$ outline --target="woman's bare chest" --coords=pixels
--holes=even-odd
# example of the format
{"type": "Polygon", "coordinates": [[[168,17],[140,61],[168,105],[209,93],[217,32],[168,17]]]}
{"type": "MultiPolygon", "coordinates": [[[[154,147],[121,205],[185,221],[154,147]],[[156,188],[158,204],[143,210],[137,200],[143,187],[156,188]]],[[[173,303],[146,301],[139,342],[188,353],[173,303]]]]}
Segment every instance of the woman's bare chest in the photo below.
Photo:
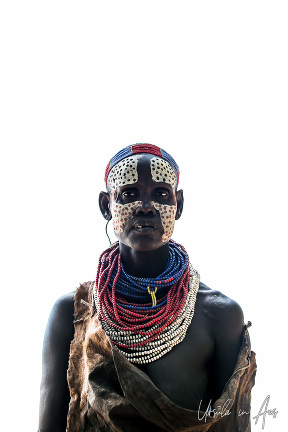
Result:
{"type": "Polygon", "coordinates": [[[188,409],[198,409],[199,404],[205,393],[210,375],[209,362],[213,354],[213,340],[207,331],[196,318],[188,330],[185,339],[168,353],[159,359],[149,364],[137,366],[144,372],[145,372],[162,393],[166,396],[173,402],[178,405],[188,409]]]}

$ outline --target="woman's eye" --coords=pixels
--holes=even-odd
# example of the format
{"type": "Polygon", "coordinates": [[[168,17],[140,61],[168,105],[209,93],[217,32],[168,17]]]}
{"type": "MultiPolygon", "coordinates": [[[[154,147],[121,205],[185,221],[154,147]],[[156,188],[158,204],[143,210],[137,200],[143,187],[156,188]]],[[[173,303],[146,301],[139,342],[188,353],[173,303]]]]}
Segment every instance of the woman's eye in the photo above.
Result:
{"type": "Polygon", "coordinates": [[[126,190],[122,192],[122,196],[126,198],[134,197],[135,195],[135,191],[131,190],[126,190]]]}
{"type": "Polygon", "coordinates": [[[155,192],[156,196],[161,197],[167,197],[169,196],[169,192],[168,191],[164,189],[165,190],[158,190],[155,192]]]}

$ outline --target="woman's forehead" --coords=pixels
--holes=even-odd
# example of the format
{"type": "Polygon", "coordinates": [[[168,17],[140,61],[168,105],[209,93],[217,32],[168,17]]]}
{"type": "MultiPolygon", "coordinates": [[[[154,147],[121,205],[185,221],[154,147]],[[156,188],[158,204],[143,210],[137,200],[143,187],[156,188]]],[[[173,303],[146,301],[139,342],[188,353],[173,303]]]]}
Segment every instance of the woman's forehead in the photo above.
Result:
{"type": "Polygon", "coordinates": [[[168,183],[172,186],[173,190],[176,187],[177,181],[176,175],[173,169],[169,163],[165,160],[161,158],[153,156],[150,160],[150,165],[151,173],[153,181],[158,182],[164,182],[168,183]]]}
{"type": "MultiPolygon", "coordinates": [[[[179,168],[177,164],[171,155],[163,149],[152,144],[144,143],[138,143],[127,146],[119,151],[111,158],[106,167],[105,171],[104,180],[107,187],[107,183],[108,177],[112,169],[122,160],[131,158],[133,156],[142,156],[148,158],[149,160],[154,157],[162,159],[168,162],[168,166],[166,163],[166,167],[171,166],[174,171],[176,178],[176,185],[178,185],[179,179],[179,168]]],[[[139,159],[138,157],[136,159],[136,165],[139,159]]],[[[137,165],[136,167],[136,173],[137,171],[137,165]]]]}
{"type": "Polygon", "coordinates": [[[137,169],[138,159],[141,157],[138,155],[133,155],[129,157],[124,159],[123,159],[114,166],[111,170],[108,176],[107,181],[107,190],[114,190],[119,187],[138,182],[138,173],[137,169]]]}
{"type": "Polygon", "coordinates": [[[119,187],[136,183],[139,177],[138,168],[140,166],[147,166],[147,175],[151,175],[153,182],[164,182],[170,184],[174,189],[177,184],[177,180],[175,172],[169,163],[169,162],[159,157],[149,154],[135,154],[123,159],[112,168],[107,179],[107,190],[114,190],[119,187]]]}

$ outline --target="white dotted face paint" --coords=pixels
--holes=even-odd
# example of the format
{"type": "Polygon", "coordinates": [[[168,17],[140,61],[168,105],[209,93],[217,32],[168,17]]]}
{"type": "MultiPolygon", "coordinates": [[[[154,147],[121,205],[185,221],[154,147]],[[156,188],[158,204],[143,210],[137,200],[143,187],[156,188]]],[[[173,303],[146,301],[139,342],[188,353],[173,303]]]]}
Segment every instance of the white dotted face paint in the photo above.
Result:
{"type": "Polygon", "coordinates": [[[107,182],[107,190],[114,190],[118,187],[124,186],[130,184],[136,183],[138,180],[137,164],[138,156],[134,155],[124,159],[117,163],[111,170],[108,177],[107,182]]]}
{"type": "Polygon", "coordinates": [[[155,209],[159,211],[162,224],[163,228],[164,228],[164,232],[162,236],[162,242],[167,242],[172,236],[174,228],[176,211],[177,211],[177,206],[175,205],[168,205],[160,204],[156,202],[152,201],[150,205],[153,205],[155,209]]]}
{"type": "MultiPolygon", "coordinates": [[[[137,207],[143,205],[143,201],[135,201],[131,203],[124,204],[120,204],[113,201],[112,204],[112,219],[114,230],[116,235],[119,235],[123,232],[125,224],[132,218],[133,214],[137,207]]],[[[177,205],[168,205],[160,204],[156,202],[152,201],[151,204],[155,209],[159,211],[162,225],[164,230],[162,237],[162,242],[166,243],[172,236],[174,228],[176,211],[177,211],[177,205]]]]}
{"type": "Polygon", "coordinates": [[[137,207],[143,205],[143,201],[135,201],[130,203],[124,204],[120,204],[116,203],[113,199],[111,212],[112,214],[112,219],[114,230],[116,235],[120,235],[121,232],[123,232],[125,224],[132,218],[133,213],[137,207]]]}
{"type": "Polygon", "coordinates": [[[153,181],[158,182],[164,182],[168,183],[174,188],[176,187],[177,181],[176,175],[173,169],[169,163],[165,160],[161,158],[157,157],[154,157],[150,159],[150,163],[151,173],[153,181]]]}
{"type": "MultiPolygon", "coordinates": [[[[137,162],[139,157],[135,155],[124,159],[114,166],[110,172],[107,181],[107,186],[108,190],[114,190],[119,187],[138,182],[137,162]]],[[[125,225],[133,216],[134,211],[139,207],[143,205],[143,201],[135,201],[130,203],[122,204],[117,203],[114,198],[112,200],[111,211],[114,230],[116,235],[120,235],[124,230],[125,225]]],[[[169,163],[161,158],[156,157],[150,159],[150,165],[152,180],[156,182],[164,182],[170,184],[174,188],[176,187],[177,183],[176,175],[169,163]]],[[[177,205],[167,205],[152,201],[151,204],[160,214],[161,221],[164,231],[162,238],[162,242],[165,243],[170,239],[173,233],[175,221],[175,217],[177,209],[177,205]]]]}

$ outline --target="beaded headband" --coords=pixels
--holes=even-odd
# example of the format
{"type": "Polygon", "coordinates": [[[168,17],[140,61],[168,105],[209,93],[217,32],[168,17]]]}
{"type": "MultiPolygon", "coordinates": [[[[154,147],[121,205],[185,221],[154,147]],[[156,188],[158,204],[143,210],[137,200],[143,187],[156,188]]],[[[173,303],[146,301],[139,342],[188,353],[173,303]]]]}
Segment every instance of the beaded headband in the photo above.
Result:
{"type": "Polygon", "coordinates": [[[107,187],[107,182],[108,176],[112,168],[119,162],[123,159],[135,154],[142,153],[146,153],[155,155],[165,160],[170,164],[174,171],[177,179],[177,183],[179,183],[179,175],[180,173],[179,168],[175,161],[170,154],[169,154],[164,150],[154,145],[145,143],[139,143],[132,145],[128,146],[121,150],[113,157],[111,159],[106,167],[104,180],[107,187]]]}

